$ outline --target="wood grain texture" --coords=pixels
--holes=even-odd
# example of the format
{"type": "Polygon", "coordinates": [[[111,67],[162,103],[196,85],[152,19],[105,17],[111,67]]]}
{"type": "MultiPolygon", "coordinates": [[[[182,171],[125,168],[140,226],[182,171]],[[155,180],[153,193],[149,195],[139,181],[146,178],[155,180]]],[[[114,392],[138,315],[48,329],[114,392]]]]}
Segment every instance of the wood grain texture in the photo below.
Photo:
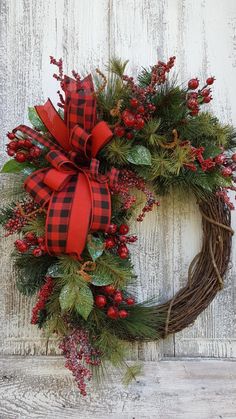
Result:
{"type": "MultiPolygon", "coordinates": [[[[214,101],[211,106],[221,120],[236,123],[236,101],[233,87],[236,74],[236,6],[234,0],[202,0],[198,2],[194,0],[96,0],[90,2],[82,0],[0,0],[0,91],[1,149],[4,150],[5,133],[21,122],[27,122],[27,107],[42,102],[49,96],[56,102],[57,84],[52,77],[53,69],[49,64],[49,55],[63,56],[66,70],[73,68],[82,72],[98,65],[104,68],[108,58],[115,55],[130,60],[128,71],[136,75],[138,67],[154,63],[158,58],[165,59],[172,54],[177,56],[176,72],[181,82],[198,75],[203,79],[210,74],[215,74],[217,82],[214,88],[214,101]]],[[[185,281],[188,265],[200,246],[201,240],[200,217],[194,199],[182,197],[177,192],[161,200],[161,206],[158,212],[149,215],[142,225],[134,224],[132,229],[142,237],[134,248],[133,259],[138,277],[138,288],[141,299],[155,294],[160,302],[172,296],[185,281]]],[[[236,355],[235,310],[235,300],[234,293],[236,268],[235,263],[236,250],[234,241],[231,269],[228,274],[224,290],[191,328],[158,344],[151,344],[132,347],[132,359],[156,360],[164,356],[196,356],[231,357],[236,355]]],[[[3,321],[1,325],[0,350],[2,354],[57,354],[55,341],[49,342],[34,328],[29,325],[30,313],[33,302],[19,295],[14,284],[15,277],[9,256],[13,239],[1,241],[1,282],[0,309],[3,321]]],[[[6,177],[1,177],[0,189],[12,188],[6,177]]],[[[236,217],[234,212],[232,221],[235,227],[236,217]]],[[[1,162],[6,156],[1,153],[1,162]]]]}
{"type": "Polygon", "coordinates": [[[104,381],[104,385],[93,389],[86,398],[81,397],[69,373],[63,368],[63,360],[59,357],[2,357],[0,361],[0,419],[88,419],[154,419],[198,419],[235,418],[236,406],[235,396],[236,386],[236,362],[231,361],[197,360],[174,361],[168,360],[157,363],[151,362],[144,362],[144,372],[135,383],[126,388],[119,382],[117,374],[109,372],[109,379],[104,381]]]}

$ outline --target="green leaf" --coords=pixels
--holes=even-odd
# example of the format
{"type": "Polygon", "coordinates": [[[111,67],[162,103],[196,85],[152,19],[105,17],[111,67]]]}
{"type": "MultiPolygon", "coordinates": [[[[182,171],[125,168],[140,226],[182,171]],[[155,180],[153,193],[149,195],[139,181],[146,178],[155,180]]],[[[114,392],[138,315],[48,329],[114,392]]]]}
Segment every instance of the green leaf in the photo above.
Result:
{"type": "Polygon", "coordinates": [[[48,131],[39,117],[34,107],[29,107],[28,110],[28,117],[33,127],[42,132],[46,132],[48,131]]]}
{"type": "Polygon", "coordinates": [[[79,315],[80,314],[86,321],[89,315],[92,310],[93,306],[93,296],[92,292],[88,286],[85,286],[81,288],[76,296],[75,308],[79,315]]]}
{"type": "Polygon", "coordinates": [[[5,163],[1,170],[1,173],[18,173],[23,172],[26,170],[33,168],[33,170],[32,171],[36,169],[28,162],[26,162],[20,163],[13,159],[11,159],[5,163]]]}
{"type": "Polygon", "coordinates": [[[47,273],[46,275],[51,276],[52,278],[56,278],[64,276],[63,275],[62,269],[60,267],[58,263],[56,263],[52,265],[48,268],[47,273]]]}
{"type": "Polygon", "coordinates": [[[127,158],[127,160],[131,163],[137,165],[151,165],[151,154],[149,150],[145,147],[141,145],[134,145],[128,153],[127,158]]]}
{"type": "Polygon", "coordinates": [[[73,308],[75,304],[77,296],[78,288],[73,286],[72,284],[66,284],[62,289],[60,293],[59,299],[60,305],[62,310],[69,310],[73,308]]]}
{"type": "Polygon", "coordinates": [[[112,283],[112,280],[110,274],[106,275],[107,274],[98,275],[100,274],[94,274],[91,279],[91,283],[96,286],[103,286],[108,285],[112,283]]]}
{"type": "Polygon", "coordinates": [[[104,241],[99,237],[95,237],[91,235],[90,234],[88,240],[87,244],[87,248],[93,260],[95,260],[99,258],[103,253],[105,247],[104,245],[104,241]]]}

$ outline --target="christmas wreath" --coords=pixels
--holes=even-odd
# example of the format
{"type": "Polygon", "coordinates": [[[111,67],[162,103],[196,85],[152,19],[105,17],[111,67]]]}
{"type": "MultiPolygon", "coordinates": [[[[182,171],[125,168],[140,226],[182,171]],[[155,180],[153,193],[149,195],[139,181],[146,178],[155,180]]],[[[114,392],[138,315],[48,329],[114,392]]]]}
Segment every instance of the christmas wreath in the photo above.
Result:
{"type": "Polygon", "coordinates": [[[0,210],[0,221],[8,235],[20,233],[20,237],[15,241],[14,262],[18,272],[17,287],[23,293],[30,296],[37,292],[37,300],[32,312],[31,323],[45,330],[49,335],[56,334],[59,339],[59,346],[66,359],[66,366],[73,374],[82,395],[86,395],[86,384],[95,370],[104,372],[103,364],[107,361],[126,370],[124,379],[126,383],[138,373],[139,366],[129,367],[125,361],[126,343],[132,341],[153,341],[179,331],[191,324],[208,305],[223,285],[223,278],[228,266],[233,232],[230,225],[230,212],[233,208],[227,190],[235,190],[236,155],[233,151],[236,136],[232,126],[221,124],[216,117],[200,108],[211,101],[211,87],[215,77],[208,77],[202,88],[197,77],[189,80],[186,87],[180,86],[168,76],[176,57],[171,57],[167,63],[161,62],[147,69],[142,69],[136,80],[125,74],[126,64],[117,59],[110,60],[106,77],[100,70],[82,79],[74,70],[72,78],[64,75],[62,61],[51,58],[51,62],[59,68],[54,76],[60,84],[58,110],[49,99],[44,105],[29,108],[29,119],[33,128],[21,124],[8,133],[7,154],[12,158],[5,163],[2,173],[17,173],[20,180],[16,200],[0,210]],[[154,297],[150,301],[138,302],[135,293],[135,274],[130,258],[132,247],[138,238],[129,232],[132,216],[141,222],[146,213],[158,207],[157,197],[169,192],[172,187],[182,187],[184,194],[191,192],[195,195],[202,216],[203,236],[201,250],[190,265],[186,285],[171,300],[158,305],[154,297]],[[137,212],[137,191],[141,191],[146,200],[141,212],[137,212]]]}

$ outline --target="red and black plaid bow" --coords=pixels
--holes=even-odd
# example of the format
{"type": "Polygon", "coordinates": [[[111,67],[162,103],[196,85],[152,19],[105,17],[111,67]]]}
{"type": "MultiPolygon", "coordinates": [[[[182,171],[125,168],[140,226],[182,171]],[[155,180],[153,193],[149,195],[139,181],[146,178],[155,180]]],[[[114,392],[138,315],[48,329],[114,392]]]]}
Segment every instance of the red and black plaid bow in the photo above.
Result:
{"type": "Polygon", "coordinates": [[[79,258],[85,246],[87,236],[89,231],[106,231],[110,223],[111,211],[110,193],[108,183],[113,183],[117,180],[118,172],[115,168],[105,176],[98,173],[99,163],[95,158],[100,149],[111,139],[112,133],[105,121],[96,122],[96,100],[91,75],[79,82],[66,76],[64,80],[65,100],[65,117],[63,121],[49,99],[43,106],[36,106],[35,108],[39,116],[56,141],[56,143],[27,126],[19,125],[13,132],[20,131],[50,149],[45,158],[50,162],[51,168],[42,169],[32,173],[25,181],[25,188],[39,205],[48,204],[46,223],[46,241],[47,251],[52,255],[65,254],[74,254],[79,258]]]}

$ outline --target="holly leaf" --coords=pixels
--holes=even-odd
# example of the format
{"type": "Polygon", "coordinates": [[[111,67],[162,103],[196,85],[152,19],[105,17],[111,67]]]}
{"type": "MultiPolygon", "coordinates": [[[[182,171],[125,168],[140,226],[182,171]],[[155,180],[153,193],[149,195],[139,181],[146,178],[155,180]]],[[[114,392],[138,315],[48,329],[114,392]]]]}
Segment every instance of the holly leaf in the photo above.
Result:
{"type": "Polygon", "coordinates": [[[62,289],[60,293],[59,298],[60,305],[62,310],[69,310],[73,308],[75,304],[77,296],[78,290],[79,292],[78,288],[70,284],[66,284],[62,289]]]}
{"type": "Polygon", "coordinates": [[[48,131],[47,129],[41,120],[36,111],[34,107],[29,107],[28,110],[28,118],[30,121],[33,127],[42,132],[46,132],[48,131]]]}
{"type": "Polygon", "coordinates": [[[18,173],[22,172],[27,171],[27,174],[31,173],[33,171],[37,169],[28,162],[21,162],[23,163],[18,162],[14,159],[11,159],[5,163],[1,170],[1,173],[18,173]],[[32,170],[32,171],[29,170],[33,169],[32,170]]]}
{"type": "Polygon", "coordinates": [[[94,274],[92,277],[90,282],[94,285],[97,286],[103,286],[108,285],[112,283],[112,280],[110,275],[104,275],[94,274]]]}
{"type": "Polygon", "coordinates": [[[100,257],[103,253],[105,247],[104,242],[100,237],[96,237],[92,235],[89,235],[88,237],[87,248],[93,260],[95,260],[100,257]]]}
{"type": "Polygon", "coordinates": [[[93,296],[92,292],[88,286],[85,286],[81,288],[80,289],[76,296],[75,309],[78,312],[76,313],[80,314],[86,321],[93,307],[93,296]]]}
{"type": "Polygon", "coordinates": [[[151,154],[149,150],[145,147],[141,145],[136,145],[132,147],[128,153],[127,160],[131,163],[137,165],[145,165],[150,166],[151,164],[151,154]]]}

